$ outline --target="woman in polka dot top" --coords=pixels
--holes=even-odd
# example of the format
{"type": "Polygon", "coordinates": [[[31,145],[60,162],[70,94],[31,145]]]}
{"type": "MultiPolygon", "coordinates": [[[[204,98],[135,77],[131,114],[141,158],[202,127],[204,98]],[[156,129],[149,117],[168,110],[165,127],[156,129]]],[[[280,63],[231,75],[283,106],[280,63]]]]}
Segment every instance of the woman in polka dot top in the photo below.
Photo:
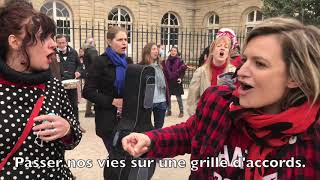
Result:
{"type": "Polygon", "coordinates": [[[67,149],[73,149],[80,141],[82,135],[65,92],[59,80],[52,78],[49,68],[51,61],[55,56],[55,52],[56,44],[53,39],[55,32],[55,25],[52,19],[43,14],[36,12],[29,3],[23,1],[10,2],[0,9],[0,180],[23,179],[42,179],[46,180],[53,179],[74,179],[64,159],[64,151],[67,149]],[[41,105],[40,112],[36,116],[32,128],[21,145],[11,156],[9,155],[18,141],[26,127],[35,109],[34,106],[41,96],[44,96],[44,100],[41,105]]]}

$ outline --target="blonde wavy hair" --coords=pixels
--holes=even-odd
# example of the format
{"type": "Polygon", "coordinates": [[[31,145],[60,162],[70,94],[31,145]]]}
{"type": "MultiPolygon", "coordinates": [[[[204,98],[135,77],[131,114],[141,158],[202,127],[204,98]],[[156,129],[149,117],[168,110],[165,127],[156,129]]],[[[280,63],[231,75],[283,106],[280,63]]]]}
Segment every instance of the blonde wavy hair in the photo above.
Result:
{"type": "Polygon", "coordinates": [[[219,37],[213,41],[212,42],[209,49],[209,53],[208,58],[204,64],[203,65],[207,71],[210,78],[211,80],[212,71],[213,57],[213,53],[215,46],[221,42],[228,44],[229,50],[229,57],[227,59],[227,63],[230,63],[230,56],[232,45],[232,41],[229,37],[225,36],[221,36],[219,37]]]}
{"type": "Polygon", "coordinates": [[[305,100],[306,99],[314,104],[317,101],[319,101],[320,93],[320,31],[317,27],[309,25],[307,26],[295,19],[278,17],[279,18],[271,18],[264,21],[253,29],[248,35],[245,41],[244,48],[245,49],[248,43],[254,38],[258,36],[271,35],[271,34],[276,35],[279,37],[281,44],[283,58],[287,68],[286,70],[289,77],[293,79],[300,86],[297,88],[289,89],[283,101],[283,108],[285,109],[297,103],[301,100],[305,100]]]}

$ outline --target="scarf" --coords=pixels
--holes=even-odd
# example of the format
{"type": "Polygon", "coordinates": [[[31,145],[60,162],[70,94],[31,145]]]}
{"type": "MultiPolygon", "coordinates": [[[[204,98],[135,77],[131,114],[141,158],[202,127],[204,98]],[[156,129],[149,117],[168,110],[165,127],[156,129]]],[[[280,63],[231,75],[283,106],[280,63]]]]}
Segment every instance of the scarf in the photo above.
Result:
{"type": "Polygon", "coordinates": [[[150,65],[155,69],[155,82],[156,86],[160,89],[164,89],[166,87],[165,78],[163,72],[161,68],[157,63],[154,63],[150,65]]]}
{"type": "MultiPolygon", "coordinates": [[[[287,110],[277,114],[264,114],[255,110],[251,109],[245,109],[239,106],[239,100],[237,96],[237,91],[234,91],[234,95],[236,95],[234,102],[230,104],[230,114],[236,126],[241,128],[244,132],[247,135],[254,141],[249,150],[248,158],[247,159],[255,161],[258,160],[265,160],[268,155],[276,148],[289,144],[289,139],[294,136],[300,134],[304,132],[315,122],[316,118],[318,112],[320,107],[320,103],[318,102],[312,106],[310,102],[306,102],[301,105],[289,108],[287,110]]],[[[255,180],[261,180],[264,174],[264,170],[263,165],[260,169],[256,167],[253,171],[249,168],[245,168],[245,179],[248,180],[252,179],[253,176],[255,180]]]]}
{"type": "Polygon", "coordinates": [[[118,95],[122,95],[123,93],[125,76],[126,72],[126,70],[128,66],[127,62],[125,58],[126,58],[125,54],[121,55],[120,55],[115,52],[109,47],[105,50],[106,53],[110,59],[112,63],[112,64],[116,66],[116,79],[114,83],[115,88],[116,87],[118,95]]]}
{"type": "Polygon", "coordinates": [[[180,58],[181,57],[175,56],[169,56],[167,60],[164,63],[164,71],[166,74],[166,78],[170,81],[174,81],[175,83],[180,76],[181,76],[184,71],[181,70],[183,63],[180,58]]]}
{"type": "Polygon", "coordinates": [[[27,73],[21,72],[16,71],[7,65],[1,57],[0,60],[0,76],[9,81],[12,82],[23,85],[33,85],[45,83],[46,81],[50,80],[51,76],[52,76],[51,73],[50,69],[43,71],[36,71],[31,73],[27,73]]]}
{"type": "Polygon", "coordinates": [[[179,68],[180,62],[180,58],[177,56],[169,56],[165,64],[167,68],[170,72],[176,72],[179,68]]]}
{"type": "Polygon", "coordinates": [[[224,72],[227,65],[227,60],[225,63],[220,66],[216,66],[216,65],[212,63],[211,67],[212,71],[211,78],[211,85],[213,86],[217,85],[217,79],[218,75],[222,74],[224,72]]]}

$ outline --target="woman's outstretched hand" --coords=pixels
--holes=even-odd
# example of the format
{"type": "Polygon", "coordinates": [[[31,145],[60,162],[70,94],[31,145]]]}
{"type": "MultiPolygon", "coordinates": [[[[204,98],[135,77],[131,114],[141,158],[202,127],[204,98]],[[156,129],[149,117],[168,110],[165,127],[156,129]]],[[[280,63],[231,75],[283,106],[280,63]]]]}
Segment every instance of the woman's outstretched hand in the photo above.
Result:
{"type": "Polygon", "coordinates": [[[123,149],[129,153],[131,155],[136,158],[140,156],[148,151],[151,144],[151,140],[150,139],[147,135],[140,133],[132,133],[122,139],[122,143],[123,149]]]}

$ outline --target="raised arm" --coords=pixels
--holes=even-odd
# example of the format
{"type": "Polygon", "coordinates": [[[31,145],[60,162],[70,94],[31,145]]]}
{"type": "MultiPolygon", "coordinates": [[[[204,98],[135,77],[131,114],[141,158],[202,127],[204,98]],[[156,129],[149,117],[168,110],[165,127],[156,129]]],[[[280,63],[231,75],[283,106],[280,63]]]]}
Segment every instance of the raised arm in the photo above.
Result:
{"type": "MultiPolygon", "coordinates": [[[[225,122],[225,118],[218,118],[217,113],[226,113],[225,111],[217,112],[229,106],[229,100],[231,93],[229,87],[225,86],[220,87],[213,87],[206,90],[201,97],[197,107],[196,113],[192,116],[184,123],[168,127],[163,129],[159,129],[147,132],[145,134],[137,133],[133,133],[122,139],[122,143],[124,150],[128,152],[135,157],[140,157],[143,153],[147,157],[154,157],[158,158],[169,157],[190,153],[192,148],[199,148],[203,149],[206,148],[206,142],[193,138],[197,137],[201,139],[210,139],[209,136],[214,135],[220,137],[223,131],[228,131],[228,129],[223,129],[221,124],[232,123],[229,121],[225,122]]],[[[223,142],[214,143],[221,145],[223,142]]]]}
{"type": "Polygon", "coordinates": [[[191,141],[196,128],[195,116],[191,116],[186,122],[176,125],[162,129],[153,130],[148,132],[144,134],[138,133],[132,133],[124,138],[123,137],[122,142],[123,148],[133,156],[138,157],[147,152],[146,157],[155,157],[159,158],[164,157],[173,157],[179,155],[185,154],[186,153],[190,153],[191,147],[191,141]]]}

